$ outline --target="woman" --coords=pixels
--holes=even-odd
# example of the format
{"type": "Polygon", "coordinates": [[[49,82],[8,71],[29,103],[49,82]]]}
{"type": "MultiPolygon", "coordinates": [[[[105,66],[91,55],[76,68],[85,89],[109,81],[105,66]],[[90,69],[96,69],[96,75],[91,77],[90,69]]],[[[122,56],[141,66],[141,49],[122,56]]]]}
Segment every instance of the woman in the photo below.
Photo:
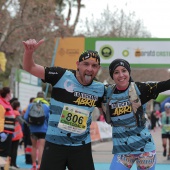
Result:
{"type": "Polygon", "coordinates": [[[110,166],[110,170],[127,170],[131,168],[136,160],[137,170],[155,170],[156,156],[155,145],[152,137],[148,129],[145,125],[146,121],[145,116],[145,112],[146,103],[151,99],[156,99],[159,93],[170,89],[170,80],[165,81],[156,83],[149,83],[133,82],[130,75],[131,71],[130,64],[125,60],[121,59],[113,60],[109,67],[110,76],[114,80],[115,84],[107,87],[106,100],[107,105],[106,114],[106,119],[108,123],[113,124],[112,133],[114,146],[113,147],[113,152],[114,156],[110,166]]]}
{"type": "Polygon", "coordinates": [[[170,160],[170,103],[168,102],[166,102],[164,106],[165,110],[166,111],[162,112],[161,122],[162,124],[162,140],[163,152],[163,156],[166,157],[167,153],[167,148],[168,150],[168,154],[167,159],[170,160]]]}
{"type": "Polygon", "coordinates": [[[158,120],[158,118],[156,116],[156,111],[155,110],[151,112],[151,131],[152,129],[155,133],[156,129],[156,124],[158,120]]]}
{"type": "MultiPolygon", "coordinates": [[[[4,112],[3,117],[3,118],[1,117],[0,133],[1,137],[3,133],[3,140],[0,140],[0,156],[9,158],[9,159],[6,160],[11,160],[10,159],[10,148],[11,150],[12,136],[14,131],[15,123],[15,115],[12,107],[9,101],[11,100],[12,96],[11,91],[9,87],[3,87],[0,91],[0,103],[1,111],[3,107],[4,112]]],[[[2,110],[0,113],[2,114],[2,110]]],[[[10,161],[6,161],[8,162],[10,161]]],[[[1,169],[3,169],[2,167],[1,169]]]]}
{"type": "Polygon", "coordinates": [[[16,161],[18,149],[20,139],[22,139],[23,135],[22,128],[20,122],[23,123],[21,116],[19,112],[20,106],[20,102],[16,100],[11,103],[11,104],[13,108],[16,118],[15,123],[15,127],[12,140],[11,153],[11,162],[10,164],[11,168],[15,169],[19,168],[16,163],[16,161]]]}

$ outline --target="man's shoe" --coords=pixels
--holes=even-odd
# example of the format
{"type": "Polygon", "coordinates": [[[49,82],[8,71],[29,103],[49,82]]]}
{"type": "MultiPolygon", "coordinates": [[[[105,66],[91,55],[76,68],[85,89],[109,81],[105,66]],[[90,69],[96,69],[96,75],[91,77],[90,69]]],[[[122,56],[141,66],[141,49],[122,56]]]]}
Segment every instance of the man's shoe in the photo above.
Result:
{"type": "Polygon", "coordinates": [[[170,155],[168,155],[167,160],[170,160],[170,155]]]}
{"type": "Polygon", "coordinates": [[[166,150],[163,151],[163,156],[166,157],[166,150]]]}
{"type": "Polygon", "coordinates": [[[13,166],[17,169],[19,169],[21,168],[16,165],[13,166]]]}
{"type": "Polygon", "coordinates": [[[25,161],[26,164],[32,164],[32,161],[25,161]]]}

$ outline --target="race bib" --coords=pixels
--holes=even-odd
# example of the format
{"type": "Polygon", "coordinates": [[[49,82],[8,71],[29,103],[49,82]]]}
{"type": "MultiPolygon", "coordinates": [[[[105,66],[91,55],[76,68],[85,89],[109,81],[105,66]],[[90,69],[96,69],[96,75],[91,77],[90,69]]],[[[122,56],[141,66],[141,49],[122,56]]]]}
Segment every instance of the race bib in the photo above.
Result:
{"type": "Polygon", "coordinates": [[[77,108],[72,106],[64,106],[60,119],[58,126],[61,129],[66,130],[66,131],[80,134],[86,131],[87,127],[87,122],[89,115],[89,111],[82,109],[77,108]]]}
{"type": "Polygon", "coordinates": [[[164,124],[164,128],[166,132],[170,132],[170,124],[166,124],[165,126],[164,124]]]}

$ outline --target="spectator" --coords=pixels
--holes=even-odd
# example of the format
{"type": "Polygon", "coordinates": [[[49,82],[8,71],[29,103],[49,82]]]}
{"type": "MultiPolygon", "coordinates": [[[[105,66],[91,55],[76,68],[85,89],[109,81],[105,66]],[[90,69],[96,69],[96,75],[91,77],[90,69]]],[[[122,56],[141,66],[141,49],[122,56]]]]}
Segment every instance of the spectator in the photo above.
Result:
{"type": "Polygon", "coordinates": [[[164,106],[165,110],[166,111],[162,112],[161,122],[162,124],[162,138],[163,152],[163,156],[166,157],[167,155],[167,159],[170,160],[170,103],[168,102],[166,102],[164,106]],[[168,146],[168,157],[167,154],[167,140],[169,145],[168,146]]]}
{"type": "MultiPolygon", "coordinates": [[[[18,149],[20,138],[21,140],[23,136],[22,127],[20,123],[21,120],[22,120],[21,116],[19,112],[20,106],[20,102],[16,100],[11,103],[11,104],[13,108],[16,118],[15,123],[15,128],[12,139],[11,154],[11,160],[10,165],[12,169],[17,169],[19,168],[16,163],[16,161],[18,149]]],[[[22,124],[23,122],[23,121],[21,122],[22,124]]]]}
{"type": "Polygon", "coordinates": [[[158,110],[156,110],[155,114],[157,121],[156,123],[158,124],[155,126],[159,126],[160,128],[161,124],[161,112],[158,110]]]}
{"type": "Polygon", "coordinates": [[[30,124],[29,126],[32,146],[32,154],[31,152],[32,160],[32,165],[33,165],[31,170],[37,170],[36,167],[36,163],[37,151],[38,149],[38,169],[39,170],[41,162],[42,156],[43,151],[45,142],[45,138],[48,125],[49,113],[49,103],[43,98],[45,97],[43,92],[38,92],[37,94],[37,98],[35,98],[33,102],[29,104],[28,109],[27,108],[25,115],[24,113],[24,118],[29,124],[29,114],[30,110],[34,103],[39,102],[43,103],[43,107],[45,115],[45,120],[43,124],[41,125],[34,125],[30,124]]]}
{"type": "MultiPolygon", "coordinates": [[[[10,153],[12,141],[12,136],[14,131],[15,123],[15,115],[12,107],[9,101],[10,101],[12,97],[12,93],[10,88],[8,87],[3,87],[0,91],[0,113],[1,117],[0,134],[0,156],[7,158],[7,164],[10,164],[10,153]]],[[[4,167],[1,167],[1,169],[4,169],[4,167]]]]}
{"type": "MultiPolygon", "coordinates": [[[[29,125],[27,123],[23,123],[22,130],[23,128],[23,137],[25,152],[25,163],[28,164],[32,164],[31,151],[32,153],[32,145],[30,136],[30,132],[29,125]]],[[[29,104],[33,102],[35,98],[33,97],[31,97],[29,101],[29,104]]],[[[25,113],[28,107],[27,107],[24,109],[23,109],[22,113],[23,117],[25,113]]]]}
{"type": "Polygon", "coordinates": [[[156,111],[152,111],[151,114],[151,131],[152,129],[155,133],[156,129],[156,124],[158,120],[157,116],[156,115],[156,111]]]}

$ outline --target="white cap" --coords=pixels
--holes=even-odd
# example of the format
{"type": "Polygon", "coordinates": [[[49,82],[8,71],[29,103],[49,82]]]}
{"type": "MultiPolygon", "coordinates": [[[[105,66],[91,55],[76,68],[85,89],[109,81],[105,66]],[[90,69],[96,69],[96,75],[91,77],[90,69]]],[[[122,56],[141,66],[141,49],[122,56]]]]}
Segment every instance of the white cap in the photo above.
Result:
{"type": "Polygon", "coordinates": [[[166,108],[170,108],[170,103],[168,102],[166,102],[164,106],[166,108]]]}

